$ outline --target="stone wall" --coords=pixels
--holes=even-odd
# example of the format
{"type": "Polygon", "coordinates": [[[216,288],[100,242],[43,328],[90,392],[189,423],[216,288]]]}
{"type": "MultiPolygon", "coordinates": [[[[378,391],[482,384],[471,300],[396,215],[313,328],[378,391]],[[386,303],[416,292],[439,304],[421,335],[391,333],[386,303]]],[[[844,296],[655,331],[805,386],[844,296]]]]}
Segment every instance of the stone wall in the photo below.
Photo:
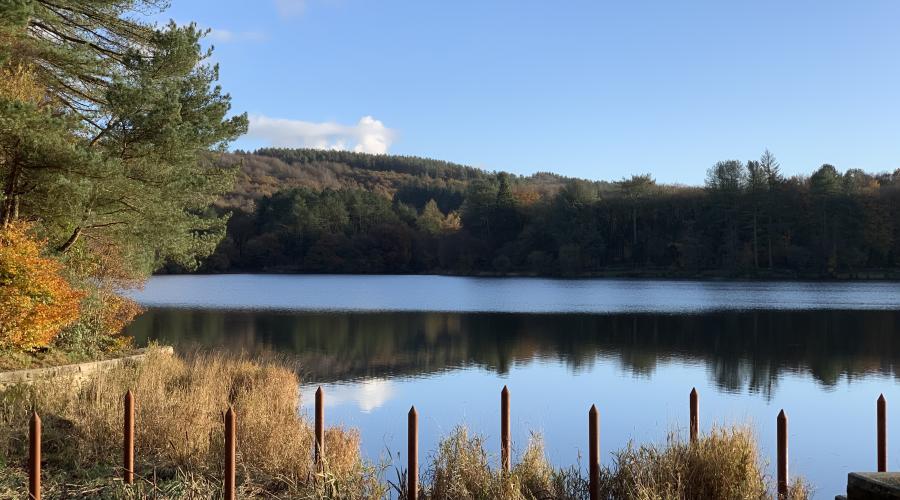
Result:
{"type": "Polygon", "coordinates": [[[21,384],[29,384],[39,380],[54,379],[52,378],[64,379],[69,382],[79,383],[98,373],[121,365],[140,362],[147,357],[150,351],[160,352],[169,355],[173,354],[173,348],[169,346],[140,349],[134,354],[118,358],[60,366],[20,370],[5,372],[0,372],[0,392],[11,386],[21,384]]]}

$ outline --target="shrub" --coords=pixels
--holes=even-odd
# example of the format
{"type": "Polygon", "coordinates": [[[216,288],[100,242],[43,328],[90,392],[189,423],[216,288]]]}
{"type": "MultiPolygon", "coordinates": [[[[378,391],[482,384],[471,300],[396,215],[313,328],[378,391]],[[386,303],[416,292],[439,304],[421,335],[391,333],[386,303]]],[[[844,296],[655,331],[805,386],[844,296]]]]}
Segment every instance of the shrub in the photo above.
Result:
{"type": "Polygon", "coordinates": [[[428,474],[431,484],[429,497],[436,500],[465,499],[487,499],[496,497],[495,479],[488,465],[488,458],[483,446],[483,439],[478,435],[470,435],[466,427],[458,427],[447,437],[442,440],[435,454],[428,474]]]}
{"type": "Polygon", "coordinates": [[[41,254],[43,243],[30,236],[27,224],[16,222],[0,229],[0,348],[10,348],[24,350],[47,346],[64,327],[74,322],[78,317],[82,293],[74,289],[61,275],[62,264],[41,254]]]}
{"type": "Polygon", "coordinates": [[[127,263],[132,259],[127,256],[127,250],[98,234],[71,248],[63,257],[68,279],[86,292],[78,320],[60,332],[53,346],[67,353],[74,358],[97,359],[108,353],[121,351],[131,346],[132,339],[121,335],[122,331],[142,310],[136,302],[120,294],[121,290],[142,287],[144,276],[127,263]]]}
{"type": "MultiPolygon", "coordinates": [[[[714,428],[693,444],[681,440],[674,434],[670,436],[665,446],[645,445],[636,448],[631,445],[615,454],[615,468],[604,470],[602,484],[602,498],[633,498],[650,500],[676,498],[687,500],[716,498],[740,500],[763,500],[775,497],[767,485],[771,483],[770,478],[765,474],[752,430],[748,427],[737,426],[726,428],[714,428]]],[[[795,479],[789,497],[793,500],[802,500],[808,498],[808,489],[802,479],[795,479]]]]}

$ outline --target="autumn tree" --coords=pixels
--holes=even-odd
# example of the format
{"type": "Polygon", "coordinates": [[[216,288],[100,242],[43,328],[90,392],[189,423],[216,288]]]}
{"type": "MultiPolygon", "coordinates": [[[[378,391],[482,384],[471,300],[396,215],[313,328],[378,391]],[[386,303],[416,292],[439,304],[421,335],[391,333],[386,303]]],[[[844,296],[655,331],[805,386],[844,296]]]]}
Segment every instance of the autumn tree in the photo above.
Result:
{"type": "Polygon", "coordinates": [[[27,225],[21,222],[13,222],[0,229],[0,348],[32,349],[47,346],[62,329],[78,319],[82,293],[72,288],[62,275],[62,265],[57,261],[42,255],[42,243],[29,235],[27,225]]]}
{"type": "Polygon", "coordinates": [[[418,218],[417,223],[419,227],[431,235],[438,234],[443,231],[444,227],[445,216],[439,209],[435,200],[431,198],[425,206],[418,218]]]}

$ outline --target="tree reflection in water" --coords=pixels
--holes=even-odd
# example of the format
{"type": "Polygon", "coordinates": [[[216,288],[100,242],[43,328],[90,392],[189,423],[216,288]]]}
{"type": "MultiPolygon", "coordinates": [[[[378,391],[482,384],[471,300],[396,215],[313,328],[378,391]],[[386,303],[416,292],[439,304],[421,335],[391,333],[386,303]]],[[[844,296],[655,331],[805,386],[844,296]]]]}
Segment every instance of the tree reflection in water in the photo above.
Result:
{"type": "Polygon", "coordinates": [[[875,373],[897,376],[897,361],[900,357],[900,311],[760,311],[689,314],[606,314],[400,313],[316,313],[166,309],[151,309],[130,326],[127,332],[142,344],[152,339],[184,348],[197,345],[251,353],[274,351],[297,359],[307,382],[330,382],[376,377],[428,375],[439,371],[475,366],[503,373],[513,364],[539,359],[561,361],[576,372],[600,359],[613,360],[637,376],[652,376],[657,365],[673,362],[703,364],[720,390],[736,392],[746,390],[771,396],[782,373],[788,372],[809,375],[826,387],[834,386],[843,375],[852,378],[875,373]]]}

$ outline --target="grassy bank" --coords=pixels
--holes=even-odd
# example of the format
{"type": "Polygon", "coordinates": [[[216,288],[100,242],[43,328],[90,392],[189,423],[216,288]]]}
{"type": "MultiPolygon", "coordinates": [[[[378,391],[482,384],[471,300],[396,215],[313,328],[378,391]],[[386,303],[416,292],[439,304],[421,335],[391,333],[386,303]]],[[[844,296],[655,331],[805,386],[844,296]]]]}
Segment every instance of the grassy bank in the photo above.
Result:
{"type": "MultiPolygon", "coordinates": [[[[20,498],[24,489],[29,408],[37,408],[44,420],[44,497],[159,498],[214,498],[221,495],[223,441],[222,410],[232,404],[238,414],[238,481],[242,497],[251,498],[332,498],[353,499],[404,496],[402,472],[389,463],[369,463],[360,455],[359,436],[353,429],[329,428],[326,433],[326,471],[316,471],[311,458],[313,435],[311,423],[298,415],[299,395],[296,373],[281,363],[200,355],[183,358],[154,353],[143,365],[117,368],[76,389],[58,380],[11,389],[0,395],[0,498],[20,498]],[[121,451],[121,396],[130,388],[136,395],[136,453],[137,485],[127,487],[118,480],[121,451]]],[[[745,427],[713,430],[692,447],[673,437],[664,445],[630,447],[615,454],[615,466],[602,469],[602,498],[720,498],[771,499],[771,478],[767,477],[751,431],[745,427]]],[[[547,462],[539,436],[534,438],[508,476],[493,468],[481,437],[460,428],[444,438],[437,450],[423,453],[422,478],[425,499],[542,499],[587,498],[586,474],[578,466],[558,469],[547,462]]],[[[806,498],[805,489],[798,483],[795,498],[806,498]]]]}

